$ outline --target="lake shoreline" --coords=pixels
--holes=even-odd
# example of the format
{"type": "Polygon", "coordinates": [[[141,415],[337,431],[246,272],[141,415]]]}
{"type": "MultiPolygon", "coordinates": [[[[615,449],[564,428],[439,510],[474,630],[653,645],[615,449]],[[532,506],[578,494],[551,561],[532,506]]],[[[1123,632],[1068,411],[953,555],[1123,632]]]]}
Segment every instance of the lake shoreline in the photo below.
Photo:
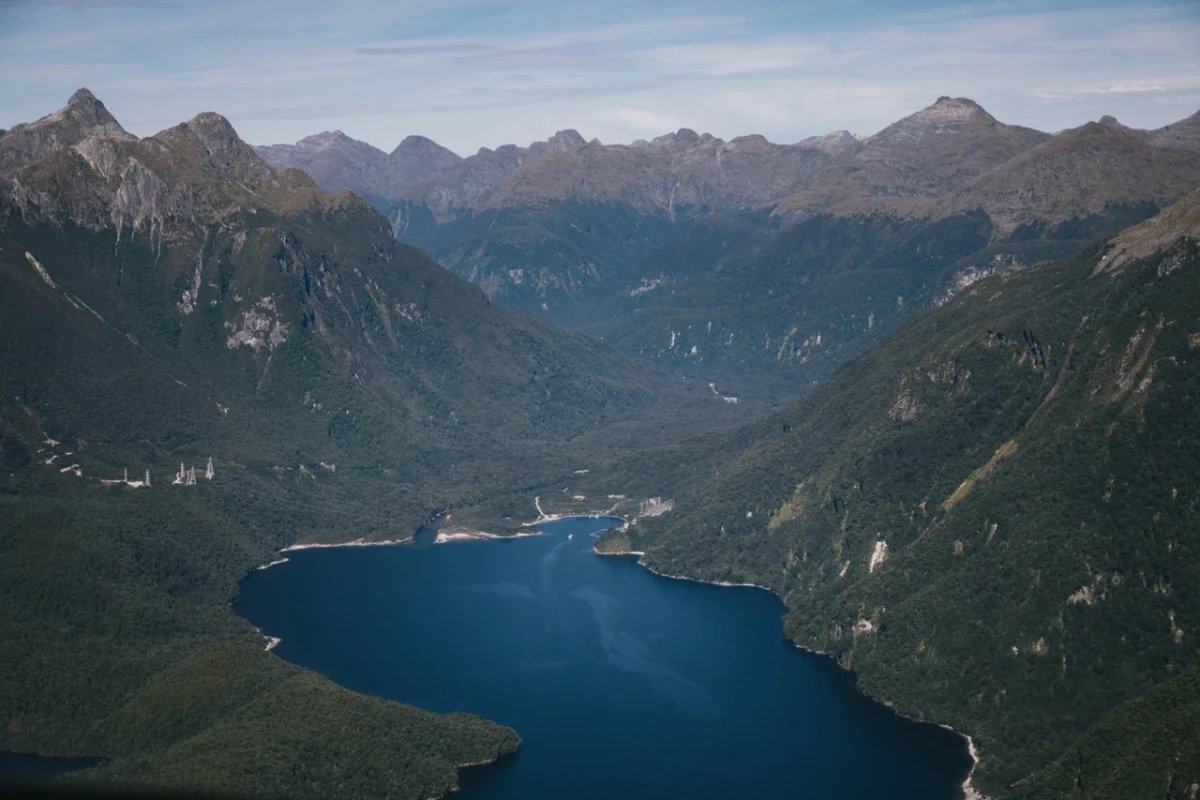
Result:
{"type": "Polygon", "coordinates": [[[486,540],[502,540],[528,538],[543,535],[542,531],[519,532],[512,534],[495,534],[468,528],[446,528],[438,531],[433,544],[440,544],[463,541],[486,540]]]}
{"type": "MultiPolygon", "coordinates": [[[[325,549],[353,547],[392,546],[412,543],[414,539],[413,535],[400,539],[373,541],[367,541],[361,538],[345,542],[335,543],[317,543],[295,544],[284,547],[277,551],[277,556],[285,553],[313,549],[325,549]]],[[[290,560],[285,556],[256,567],[253,571],[264,570],[280,564],[286,563],[290,560]]]]}
{"type": "MultiPolygon", "coordinates": [[[[898,712],[890,705],[858,689],[862,695],[885,705],[899,716],[914,722],[936,725],[961,737],[966,741],[971,764],[970,770],[961,785],[965,800],[991,800],[973,787],[972,780],[980,759],[972,737],[945,724],[923,719],[918,719],[898,712]]],[[[699,579],[686,576],[678,576],[661,573],[644,563],[645,552],[628,550],[604,552],[598,550],[593,546],[592,551],[598,556],[637,556],[637,565],[656,576],[673,580],[679,580],[728,588],[737,587],[756,588],[769,592],[787,606],[786,602],[771,588],[751,583],[735,583],[699,579]]],[[[785,640],[795,648],[807,653],[835,660],[831,655],[802,645],[784,636],[785,640]]]]}
{"type": "Polygon", "coordinates": [[[615,514],[604,512],[594,512],[592,513],[560,514],[544,515],[535,520],[521,523],[522,527],[529,527],[569,519],[611,519],[618,520],[625,525],[629,525],[630,521],[615,514]]]}

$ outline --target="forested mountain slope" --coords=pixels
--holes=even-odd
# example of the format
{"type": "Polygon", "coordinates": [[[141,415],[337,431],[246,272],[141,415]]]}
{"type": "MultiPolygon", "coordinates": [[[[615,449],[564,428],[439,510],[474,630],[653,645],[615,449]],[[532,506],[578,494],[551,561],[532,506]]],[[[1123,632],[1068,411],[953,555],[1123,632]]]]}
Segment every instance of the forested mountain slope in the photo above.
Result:
{"type": "Polygon", "coordinates": [[[692,388],[580,335],[559,331],[535,317],[495,307],[474,287],[393,238],[387,221],[354,194],[328,195],[298,170],[275,172],[216,114],[207,113],[144,140],[127,135],[89,92],[81,91],[61,111],[0,137],[0,332],[0,592],[7,612],[0,621],[0,749],[109,757],[99,776],[218,791],[321,796],[437,796],[455,784],[455,765],[487,760],[517,747],[516,734],[479,718],[435,715],[346,693],[263,652],[264,639],[228,609],[239,578],[292,542],[407,538],[431,513],[507,492],[584,456],[601,462],[637,442],[668,441],[690,429],[718,424],[730,410],[704,386],[692,388]]]}
{"type": "Polygon", "coordinates": [[[1200,707],[1189,686],[1200,658],[1195,632],[1200,622],[1200,543],[1196,517],[1200,494],[1200,370],[1200,194],[1193,193],[1165,213],[1080,256],[982,279],[945,305],[917,317],[788,409],[746,429],[633,457],[591,490],[671,497],[675,510],[608,536],[601,548],[642,551],[644,564],[667,574],[768,586],[788,603],[784,633],[798,645],[830,654],[857,674],[864,690],[904,713],[947,724],[974,737],[981,758],[974,781],[986,795],[1000,797],[1187,797],[1200,776],[1195,736],[1180,734],[1200,707]]]}

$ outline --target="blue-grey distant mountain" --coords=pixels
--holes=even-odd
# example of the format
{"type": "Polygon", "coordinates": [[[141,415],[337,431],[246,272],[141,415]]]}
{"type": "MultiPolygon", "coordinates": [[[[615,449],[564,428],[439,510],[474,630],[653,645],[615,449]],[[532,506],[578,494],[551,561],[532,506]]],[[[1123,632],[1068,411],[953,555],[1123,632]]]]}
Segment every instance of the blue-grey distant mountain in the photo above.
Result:
{"type": "Polygon", "coordinates": [[[385,208],[405,191],[450,169],[461,160],[459,156],[423,136],[408,136],[389,154],[366,143],[350,138],[339,130],[306,137],[295,144],[279,144],[255,147],[257,154],[276,169],[296,168],[308,173],[321,188],[333,192],[349,189],[378,207],[385,208]]]}

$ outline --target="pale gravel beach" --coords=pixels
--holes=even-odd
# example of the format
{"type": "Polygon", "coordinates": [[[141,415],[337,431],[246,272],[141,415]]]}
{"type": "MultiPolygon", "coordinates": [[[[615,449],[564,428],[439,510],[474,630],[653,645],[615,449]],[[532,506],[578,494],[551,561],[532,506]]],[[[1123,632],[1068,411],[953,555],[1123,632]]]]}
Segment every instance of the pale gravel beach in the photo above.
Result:
{"type": "Polygon", "coordinates": [[[507,535],[494,534],[481,531],[466,529],[447,529],[438,531],[434,543],[439,544],[460,541],[483,540],[498,540],[524,538],[543,535],[541,531],[523,532],[507,535]]]}

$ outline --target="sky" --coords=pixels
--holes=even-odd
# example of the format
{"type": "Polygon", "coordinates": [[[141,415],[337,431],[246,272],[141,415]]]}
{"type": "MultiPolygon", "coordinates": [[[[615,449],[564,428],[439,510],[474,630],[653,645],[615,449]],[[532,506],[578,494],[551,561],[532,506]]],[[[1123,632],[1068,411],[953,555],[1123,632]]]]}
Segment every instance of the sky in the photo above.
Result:
{"type": "Polygon", "coordinates": [[[207,111],[219,111],[252,144],[291,142],[310,134],[335,129],[389,151],[408,134],[422,134],[463,155],[507,143],[528,144],[567,127],[606,143],[626,143],[686,127],[727,139],[755,132],[781,143],[842,129],[866,136],[946,95],[973,99],[1002,121],[1054,132],[1111,114],[1132,127],[1159,127],[1200,111],[1200,0],[1059,0],[1055,2],[902,0],[604,0],[87,0],[0,0],[0,129],[37,118],[63,105],[76,88],[90,88],[130,132],[146,136],[207,111]]]}

